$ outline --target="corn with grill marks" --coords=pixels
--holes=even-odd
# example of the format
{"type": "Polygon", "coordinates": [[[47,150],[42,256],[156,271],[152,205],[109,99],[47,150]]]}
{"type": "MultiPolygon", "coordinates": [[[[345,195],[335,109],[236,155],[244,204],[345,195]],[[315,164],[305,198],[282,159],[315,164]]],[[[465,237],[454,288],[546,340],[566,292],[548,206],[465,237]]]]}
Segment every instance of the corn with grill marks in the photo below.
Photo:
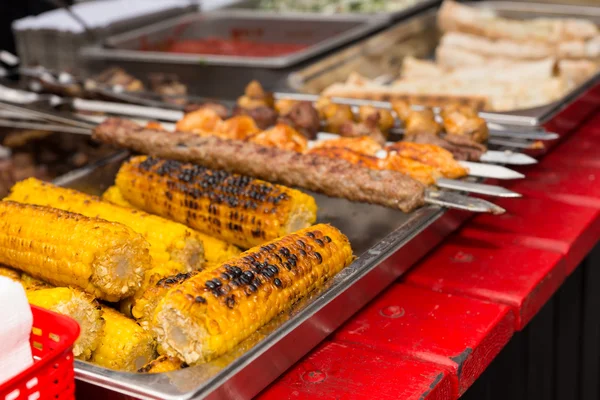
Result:
{"type": "Polygon", "coordinates": [[[118,370],[134,372],[145,365],[156,357],[156,344],[152,336],[141,327],[133,320],[113,309],[109,307],[103,306],[103,317],[105,321],[105,326],[100,344],[92,356],[91,361],[103,367],[118,370]]]}
{"type": "Polygon", "coordinates": [[[29,302],[35,305],[70,317],[76,320],[81,328],[81,332],[73,347],[73,352],[76,357],[84,360],[88,360],[99,345],[104,329],[104,321],[102,318],[102,312],[98,303],[92,296],[75,289],[63,287],[35,290],[28,290],[27,295],[29,302]]]}
{"type": "Polygon", "coordinates": [[[332,226],[320,224],[299,231],[250,250],[212,271],[203,271],[170,290],[161,301],[154,314],[153,329],[161,346],[167,355],[177,357],[189,364],[208,361],[227,352],[278,314],[288,309],[296,302],[324,284],[353,260],[352,250],[348,239],[338,230],[332,226]]]}
{"type": "MultiPolygon", "coordinates": [[[[235,246],[224,241],[198,231],[194,232],[202,241],[204,249],[204,254],[206,262],[206,268],[219,264],[241,253],[240,249],[235,246]]],[[[124,199],[118,187],[116,186],[111,186],[106,190],[102,196],[103,200],[125,207],[132,208],[136,208],[124,199]]]]}
{"type": "Polygon", "coordinates": [[[169,372],[182,369],[187,367],[188,365],[184,362],[177,358],[164,355],[162,355],[157,358],[153,360],[138,370],[139,373],[158,373],[169,372]]]}
{"type": "Polygon", "coordinates": [[[144,273],[150,264],[149,245],[143,237],[124,225],[51,208],[0,200],[0,263],[10,266],[57,286],[71,286],[80,288],[98,298],[109,301],[117,301],[130,296],[140,287],[144,273]]]}
{"type": "Polygon", "coordinates": [[[181,224],[139,211],[114,205],[104,201],[97,197],[73,190],[56,186],[34,178],[30,178],[15,184],[6,200],[52,207],[59,209],[126,225],[144,237],[150,245],[150,254],[155,265],[163,265],[170,262],[177,272],[185,272],[201,268],[204,261],[204,253],[201,239],[190,229],[181,224]]]}
{"type": "Polygon", "coordinates": [[[116,183],[124,198],[137,208],[186,224],[190,227],[243,248],[248,248],[309,226],[316,221],[317,206],[313,197],[296,190],[243,176],[170,160],[163,160],[151,157],[139,156],[123,164],[116,178],[116,183]]]}

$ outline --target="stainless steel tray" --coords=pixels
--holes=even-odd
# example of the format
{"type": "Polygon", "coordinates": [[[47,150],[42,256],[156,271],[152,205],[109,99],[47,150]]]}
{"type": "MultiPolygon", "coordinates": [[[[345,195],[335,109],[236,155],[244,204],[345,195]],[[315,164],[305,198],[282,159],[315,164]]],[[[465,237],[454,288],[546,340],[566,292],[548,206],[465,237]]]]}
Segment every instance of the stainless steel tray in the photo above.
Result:
{"type": "Polygon", "coordinates": [[[136,76],[146,76],[150,73],[167,72],[176,74],[182,82],[188,85],[191,93],[197,93],[208,97],[237,98],[251,79],[273,83],[285,79],[292,70],[327,51],[345,45],[387,25],[390,19],[384,16],[374,17],[355,15],[335,15],[331,16],[299,14],[281,14],[243,10],[226,10],[206,13],[195,13],[108,38],[106,42],[110,48],[99,45],[83,48],[81,54],[85,72],[91,75],[117,63],[136,76]],[[138,50],[144,42],[154,44],[176,37],[193,38],[213,36],[230,38],[233,29],[249,33],[254,40],[306,44],[310,46],[302,51],[283,56],[264,58],[179,54],[138,50]]]}
{"type": "MultiPolygon", "coordinates": [[[[348,235],[358,259],[334,278],[329,286],[308,298],[291,312],[280,316],[228,354],[210,363],[163,374],[135,374],[114,371],[76,360],[75,368],[77,379],[111,390],[139,398],[162,399],[221,398],[251,398],[292,365],[417,261],[468,217],[468,213],[447,211],[434,206],[426,206],[408,214],[392,209],[315,195],[319,208],[318,221],[332,224],[348,235]]],[[[111,184],[120,165],[127,157],[128,153],[119,153],[93,166],[74,171],[57,179],[54,183],[98,195],[111,184]]]]}
{"type": "MultiPolygon", "coordinates": [[[[388,17],[395,21],[403,19],[411,15],[429,8],[437,6],[441,4],[442,0],[419,0],[414,4],[404,8],[389,12],[367,13],[343,13],[342,15],[350,14],[357,15],[365,15],[372,16],[383,15],[388,17]]],[[[231,9],[245,9],[260,10],[259,8],[260,0],[239,0],[222,8],[231,9]]]]}
{"type": "MultiPolygon", "coordinates": [[[[429,10],[406,21],[399,23],[372,37],[363,40],[349,48],[337,52],[289,75],[287,83],[294,90],[307,93],[319,93],[326,87],[333,83],[345,80],[351,72],[358,72],[366,77],[373,78],[383,75],[396,75],[400,69],[403,58],[410,55],[423,58],[432,57],[441,35],[436,26],[436,10],[429,10]]],[[[494,10],[501,16],[518,19],[541,17],[563,17],[584,18],[600,24],[600,7],[497,1],[482,1],[471,3],[475,6],[494,10]]],[[[497,113],[495,112],[485,113],[486,119],[496,122],[515,125],[536,126],[546,123],[569,104],[600,82],[600,70],[594,76],[556,102],[536,108],[497,113]]]]}
{"type": "Polygon", "coordinates": [[[196,13],[167,20],[163,22],[110,37],[105,42],[107,47],[97,47],[85,49],[84,56],[92,58],[97,57],[113,61],[130,60],[153,62],[164,62],[203,65],[254,67],[271,68],[283,68],[291,66],[358,38],[386,25],[390,21],[387,16],[370,17],[362,15],[317,15],[319,14],[256,12],[245,10],[228,10],[205,13],[196,13]],[[287,55],[272,57],[246,57],[165,53],[160,51],[140,51],[142,45],[157,47],[173,39],[197,39],[209,37],[231,38],[234,31],[243,32],[246,38],[261,42],[278,42],[307,45],[306,49],[287,55]]]}

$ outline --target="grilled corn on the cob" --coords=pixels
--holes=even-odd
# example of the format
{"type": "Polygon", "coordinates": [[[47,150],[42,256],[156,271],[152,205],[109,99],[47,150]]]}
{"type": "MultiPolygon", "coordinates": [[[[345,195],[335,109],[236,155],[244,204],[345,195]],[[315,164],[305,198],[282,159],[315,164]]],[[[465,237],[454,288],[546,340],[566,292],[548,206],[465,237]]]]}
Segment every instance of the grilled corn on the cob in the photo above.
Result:
{"type": "Polygon", "coordinates": [[[123,164],[116,178],[116,183],[125,199],[138,208],[185,224],[193,228],[231,243],[247,248],[311,225],[316,219],[316,202],[312,197],[299,191],[270,183],[222,171],[213,171],[199,166],[173,161],[141,156],[134,158],[123,164]]]}
{"type": "Polygon", "coordinates": [[[0,266],[0,276],[6,277],[14,281],[21,283],[21,272],[8,267],[0,266]]]}
{"type": "Polygon", "coordinates": [[[118,187],[114,185],[108,188],[102,195],[102,199],[113,204],[118,205],[123,207],[134,208],[128,201],[124,199],[118,187]]]}
{"type": "Polygon", "coordinates": [[[149,245],[143,237],[124,225],[55,209],[0,200],[0,263],[13,267],[56,286],[72,286],[81,288],[98,298],[110,301],[117,301],[131,295],[140,287],[144,273],[150,264],[149,245]]]}
{"type": "Polygon", "coordinates": [[[142,327],[149,329],[151,324],[155,309],[168,291],[173,287],[178,285],[199,273],[197,270],[189,273],[174,275],[160,280],[147,288],[141,296],[137,298],[135,303],[131,311],[132,316],[135,318],[142,327]]]}
{"type": "Polygon", "coordinates": [[[17,282],[21,283],[24,289],[28,291],[33,290],[44,289],[53,287],[45,282],[35,278],[27,274],[17,270],[8,267],[0,266],[0,276],[4,276],[9,278],[17,282]]]}
{"type": "Polygon", "coordinates": [[[154,315],[153,328],[160,343],[167,355],[178,357],[189,364],[208,361],[228,351],[279,313],[289,308],[297,301],[322,285],[352,261],[353,257],[349,241],[341,232],[332,226],[320,224],[297,232],[252,249],[212,271],[204,271],[171,289],[161,301],[154,315]]]}
{"type": "Polygon", "coordinates": [[[56,186],[33,178],[29,178],[14,185],[7,199],[13,201],[51,207],[92,217],[101,218],[113,222],[124,224],[143,236],[150,245],[150,252],[155,266],[170,262],[180,263],[182,267],[178,272],[185,272],[201,268],[204,258],[204,254],[201,240],[196,236],[194,231],[182,225],[153,215],[104,202],[100,198],[69,189],[56,186]]]}
{"type": "MultiPolygon", "coordinates": [[[[204,249],[204,255],[206,262],[206,268],[223,262],[230,258],[237,256],[241,253],[240,249],[235,246],[224,241],[198,231],[194,232],[202,241],[204,249]]],[[[125,200],[117,186],[111,186],[106,190],[102,196],[103,200],[125,207],[132,208],[136,208],[126,200],[125,200]]]]}
{"type": "Polygon", "coordinates": [[[57,287],[30,291],[27,292],[27,296],[30,303],[35,305],[70,317],[76,320],[81,328],[81,333],[74,345],[73,350],[75,357],[85,360],[89,359],[100,343],[101,336],[104,329],[104,321],[101,316],[102,314],[100,307],[96,300],[90,295],[75,289],[63,287],[57,287]]]}
{"type": "Polygon", "coordinates": [[[92,356],[91,361],[101,366],[112,369],[134,372],[155,358],[156,343],[150,334],[141,327],[133,320],[111,308],[103,306],[103,317],[105,321],[105,326],[100,344],[92,356]]]}
{"type": "Polygon", "coordinates": [[[148,363],[138,370],[139,373],[158,373],[169,372],[185,368],[188,366],[187,364],[176,357],[172,357],[164,355],[162,355],[148,363]]]}

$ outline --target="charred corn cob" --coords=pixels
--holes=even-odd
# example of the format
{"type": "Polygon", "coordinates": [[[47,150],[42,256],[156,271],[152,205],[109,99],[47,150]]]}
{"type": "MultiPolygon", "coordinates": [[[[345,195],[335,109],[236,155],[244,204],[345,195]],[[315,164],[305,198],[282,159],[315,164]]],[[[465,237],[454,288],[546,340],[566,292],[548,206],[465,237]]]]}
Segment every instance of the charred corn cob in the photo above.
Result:
{"type": "MultiPolygon", "coordinates": [[[[195,231],[195,234],[203,241],[204,253],[207,268],[213,265],[221,263],[240,254],[241,252],[237,247],[224,241],[208,235],[201,232],[195,231]]],[[[135,208],[134,206],[125,200],[117,186],[111,186],[106,190],[102,196],[103,200],[126,207],[135,208]]]]}
{"type": "Polygon", "coordinates": [[[140,287],[145,270],[150,264],[149,245],[143,237],[124,225],[55,209],[6,201],[0,201],[0,263],[21,270],[56,286],[72,286],[81,288],[96,297],[109,301],[117,301],[131,295],[140,287]]]}
{"type": "Polygon", "coordinates": [[[113,222],[124,224],[143,236],[150,245],[150,254],[155,265],[161,265],[171,262],[179,263],[183,266],[176,272],[184,272],[199,269],[204,261],[204,255],[202,241],[196,236],[194,231],[182,225],[147,213],[118,206],[102,201],[100,198],[69,189],[56,186],[33,178],[29,178],[14,185],[7,199],[13,201],[51,207],[92,217],[101,218],[113,222]]]}
{"type": "Polygon", "coordinates": [[[111,308],[103,306],[103,317],[105,321],[105,327],[99,346],[92,356],[91,361],[101,366],[112,369],[134,372],[156,357],[156,345],[152,336],[141,327],[133,320],[111,308]]]}
{"type": "Polygon", "coordinates": [[[138,297],[131,311],[132,316],[136,319],[141,326],[147,329],[151,327],[150,326],[154,312],[159,303],[168,291],[173,287],[178,285],[199,273],[197,270],[186,274],[179,274],[164,278],[149,286],[139,298],[138,297]]]}
{"type": "Polygon", "coordinates": [[[175,357],[165,356],[167,355],[162,355],[148,363],[138,370],[139,373],[158,373],[169,372],[189,367],[186,363],[175,357]]]}
{"type": "Polygon", "coordinates": [[[70,317],[76,320],[81,328],[81,333],[74,345],[73,350],[75,357],[85,360],[89,359],[98,346],[104,329],[104,321],[101,316],[102,314],[100,307],[96,300],[90,295],[75,289],[63,287],[58,287],[29,291],[27,292],[27,296],[30,303],[70,317]]]}
{"type": "Polygon", "coordinates": [[[208,361],[228,351],[278,314],[291,307],[295,302],[321,286],[343,268],[350,264],[353,258],[349,241],[339,230],[328,225],[318,224],[252,249],[212,271],[204,271],[171,289],[161,301],[154,315],[153,328],[160,343],[167,355],[178,357],[189,364],[208,361]]]}
{"type": "Polygon", "coordinates": [[[123,207],[134,208],[131,204],[124,199],[118,187],[113,185],[108,188],[102,195],[103,200],[113,204],[118,205],[123,207]]]}
{"type": "Polygon", "coordinates": [[[312,197],[299,191],[223,171],[214,171],[195,165],[143,156],[133,158],[122,166],[116,178],[116,183],[125,199],[138,208],[182,223],[210,235],[245,248],[248,248],[308,226],[316,220],[316,202],[312,197]]]}

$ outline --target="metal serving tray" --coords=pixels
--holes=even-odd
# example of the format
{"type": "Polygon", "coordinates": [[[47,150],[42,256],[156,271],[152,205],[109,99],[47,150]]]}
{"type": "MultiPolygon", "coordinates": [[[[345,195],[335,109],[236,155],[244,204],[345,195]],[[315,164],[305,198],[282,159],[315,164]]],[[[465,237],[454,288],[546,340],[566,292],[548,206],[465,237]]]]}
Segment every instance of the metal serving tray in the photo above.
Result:
{"type": "MultiPolygon", "coordinates": [[[[404,58],[410,55],[423,58],[433,57],[434,51],[438,44],[441,34],[437,29],[436,18],[437,10],[429,10],[406,21],[399,23],[372,37],[363,40],[351,47],[335,53],[289,75],[287,85],[297,91],[307,93],[318,93],[331,84],[345,80],[351,72],[357,72],[371,79],[383,75],[397,75],[404,58]]],[[[588,19],[600,25],[600,7],[595,7],[499,1],[482,1],[470,4],[477,7],[491,9],[505,17],[517,19],[525,19],[539,17],[568,17],[588,19]]],[[[485,113],[485,117],[490,121],[513,125],[536,126],[547,123],[563,109],[600,82],[600,70],[594,76],[556,102],[543,106],[530,109],[485,113]]]]}
{"type": "MultiPolygon", "coordinates": [[[[397,10],[388,12],[366,13],[342,13],[342,15],[349,15],[347,14],[355,15],[376,16],[383,15],[388,17],[395,21],[401,20],[426,9],[440,5],[443,0],[418,0],[413,4],[397,10]]],[[[241,1],[236,1],[223,7],[225,9],[246,9],[257,10],[259,11],[260,0],[239,0],[241,1]]]]}
{"type": "MultiPolygon", "coordinates": [[[[349,238],[358,258],[331,281],[330,285],[301,302],[292,312],[281,315],[228,354],[210,363],[172,372],[157,374],[138,374],[119,372],[99,367],[86,362],[75,361],[76,377],[80,380],[108,390],[120,392],[136,398],[163,399],[219,398],[250,399],[308,352],[436,245],[471,214],[462,212],[449,211],[433,206],[423,207],[409,214],[388,208],[315,195],[319,208],[318,221],[330,223],[343,231],[349,238]]],[[[114,178],[121,163],[128,157],[128,153],[121,152],[95,165],[74,171],[55,180],[56,184],[98,195],[114,182],[114,178]]],[[[90,395],[91,385],[87,385],[85,397],[90,395]]],[[[95,392],[104,392],[96,387],[95,392]]]]}
{"type": "Polygon", "coordinates": [[[244,10],[225,10],[206,13],[196,13],[176,18],[108,38],[104,47],[100,45],[84,48],[81,53],[89,68],[96,71],[116,62],[133,73],[139,75],[138,71],[176,73],[182,81],[196,88],[204,96],[228,96],[223,91],[233,86],[238,96],[251,78],[266,81],[284,78],[295,66],[327,51],[349,43],[387,25],[391,21],[385,16],[370,17],[363,15],[321,15],[297,13],[282,14],[244,10]],[[156,51],[144,51],[143,48],[157,48],[171,40],[213,37],[230,38],[235,34],[238,38],[242,33],[245,38],[261,42],[278,42],[309,45],[304,50],[277,57],[249,57],[179,54],[156,51]]]}

